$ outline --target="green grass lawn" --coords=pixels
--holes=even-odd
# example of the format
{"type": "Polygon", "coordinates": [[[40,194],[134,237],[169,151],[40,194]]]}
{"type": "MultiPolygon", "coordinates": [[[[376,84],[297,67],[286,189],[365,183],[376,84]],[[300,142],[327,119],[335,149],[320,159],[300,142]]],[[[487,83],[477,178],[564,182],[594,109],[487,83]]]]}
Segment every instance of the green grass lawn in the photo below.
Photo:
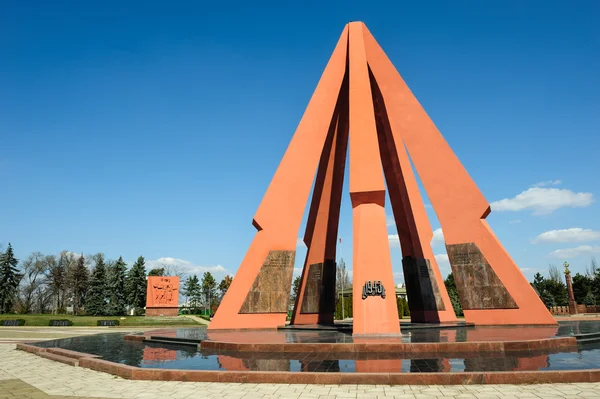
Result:
{"type": "Polygon", "coordinates": [[[50,320],[68,319],[72,321],[74,326],[96,326],[98,320],[119,320],[121,327],[142,326],[199,326],[200,324],[190,318],[182,317],[156,317],[134,316],[82,316],[64,315],[42,314],[38,315],[4,314],[0,314],[0,320],[9,319],[22,319],[26,320],[25,327],[38,326],[49,326],[50,320]]]}

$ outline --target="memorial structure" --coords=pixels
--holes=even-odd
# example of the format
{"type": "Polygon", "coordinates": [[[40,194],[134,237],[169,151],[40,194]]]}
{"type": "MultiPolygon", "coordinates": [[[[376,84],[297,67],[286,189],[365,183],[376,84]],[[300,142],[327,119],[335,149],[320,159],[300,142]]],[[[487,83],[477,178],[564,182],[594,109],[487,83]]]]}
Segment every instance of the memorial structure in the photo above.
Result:
{"type": "Polygon", "coordinates": [[[485,220],[490,211],[489,204],[363,22],[352,22],[345,27],[293,137],[253,219],[257,233],[208,330],[273,328],[285,325],[298,232],[313,182],[314,187],[304,239],[308,249],[291,324],[332,324],[334,307],[336,245],[346,154],[349,146],[349,187],[353,218],[353,334],[360,335],[400,333],[384,206],[387,189],[401,245],[403,267],[412,321],[426,323],[453,322],[456,317],[431,247],[432,231],[410,160],[422,182],[443,229],[448,254],[466,321],[477,324],[557,324],[496,237],[485,220]]]}
{"type": "Polygon", "coordinates": [[[178,301],[179,277],[175,276],[148,276],[146,306],[145,316],[178,316],[178,301]]]}

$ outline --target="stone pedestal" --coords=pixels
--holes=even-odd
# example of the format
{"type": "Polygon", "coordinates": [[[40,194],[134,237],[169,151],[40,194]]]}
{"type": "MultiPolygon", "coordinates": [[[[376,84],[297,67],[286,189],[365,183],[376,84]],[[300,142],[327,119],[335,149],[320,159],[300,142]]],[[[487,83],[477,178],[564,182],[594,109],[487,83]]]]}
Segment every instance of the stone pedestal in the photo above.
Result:
{"type": "Polygon", "coordinates": [[[568,294],[568,300],[569,314],[574,315],[572,314],[577,314],[577,305],[574,296],[573,286],[572,285],[572,281],[570,273],[566,273],[565,278],[566,278],[566,282],[568,294]]]}
{"type": "Polygon", "coordinates": [[[162,316],[170,316],[174,317],[178,316],[178,309],[176,306],[175,308],[171,307],[153,307],[149,308],[146,308],[145,316],[151,317],[162,316]]]}

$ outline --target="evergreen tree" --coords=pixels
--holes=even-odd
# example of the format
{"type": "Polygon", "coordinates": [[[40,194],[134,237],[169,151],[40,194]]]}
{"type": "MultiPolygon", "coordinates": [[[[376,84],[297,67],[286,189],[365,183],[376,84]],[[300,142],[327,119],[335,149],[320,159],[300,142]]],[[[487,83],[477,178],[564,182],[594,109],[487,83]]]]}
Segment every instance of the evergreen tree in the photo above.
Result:
{"type": "Polygon", "coordinates": [[[290,298],[290,303],[295,303],[297,296],[298,298],[299,293],[301,278],[301,276],[297,276],[293,281],[292,286],[292,290],[290,298]]]}
{"type": "Polygon", "coordinates": [[[226,275],[220,283],[218,287],[219,290],[221,294],[221,298],[225,295],[230,286],[232,282],[233,278],[231,275],[226,275]]]}
{"type": "Polygon", "coordinates": [[[552,294],[548,291],[544,289],[540,292],[540,298],[545,305],[545,306],[549,308],[552,307],[557,306],[555,299],[552,294]]]}
{"type": "Polygon", "coordinates": [[[216,297],[216,289],[217,285],[216,281],[210,272],[204,272],[203,277],[201,285],[204,298],[205,307],[206,307],[208,311],[208,315],[212,314],[212,307],[215,301],[216,297]]]}
{"type": "Polygon", "coordinates": [[[122,316],[126,314],[126,293],[125,289],[126,275],[126,264],[120,256],[117,261],[110,269],[109,278],[107,282],[109,297],[109,301],[107,309],[107,315],[122,316]]]}
{"type": "Polygon", "coordinates": [[[164,267],[162,268],[155,268],[150,270],[148,274],[148,276],[164,276],[165,274],[165,269],[164,267]]]}
{"type": "Polygon", "coordinates": [[[403,312],[403,316],[410,316],[410,311],[407,299],[404,297],[400,298],[400,300],[402,304],[403,312]]]}
{"type": "Polygon", "coordinates": [[[352,312],[353,312],[352,295],[345,297],[343,302],[340,295],[336,300],[336,308],[334,316],[336,319],[340,320],[344,318],[349,318],[353,317],[352,312]],[[343,311],[342,309],[343,306],[343,311]]]}
{"type": "Polygon", "coordinates": [[[578,273],[573,276],[572,281],[574,295],[576,303],[583,303],[585,298],[591,290],[593,283],[593,279],[589,276],[578,273]]]}
{"type": "Polygon", "coordinates": [[[543,276],[538,272],[534,275],[534,280],[532,284],[531,285],[535,288],[539,295],[541,292],[544,288],[544,282],[545,280],[543,276]]]}
{"type": "Polygon", "coordinates": [[[397,304],[398,316],[401,320],[404,314],[404,303],[402,302],[402,298],[398,296],[396,299],[397,304]]]}
{"type": "Polygon", "coordinates": [[[594,260],[593,264],[594,276],[592,286],[592,292],[595,297],[597,303],[599,303],[600,301],[600,268],[597,268],[595,263],[595,259],[592,260],[594,260]]]}
{"type": "Polygon", "coordinates": [[[198,276],[194,275],[188,277],[184,283],[183,292],[189,299],[190,309],[192,313],[199,313],[200,304],[202,299],[202,288],[199,281],[198,276]]]}
{"type": "Polygon", "coordinates": [[[89,273],[85,263],[85,259],[82,253],[76,263],[73,263],[67,271],[67,277],[73,301],[73,310],[74,314],[78,314],[80,310],[84,305],[89,282],[89,273]]]}
{"type": "Polygon", "coordinates": [[[107,290],[106,277],[106,268],[103,256],[99,253],[96,258],[96,264],[91,276],[85,302],[86,315],[100,316],[105,315],[107,310],[106,305],[107,290]]]}
{"type": "Polygon", "coordinates": [[[464,314],[456,286],[455,279],[454,281],[453,273],[450,273],[447,277],[444,283],[452,304],[454,312],[455,312],[456,316],[463,316],[464,314]]]}
{"type": "Polygon", "coordinates": [[[464,316],[464,314],[461,303],[460,302],[459,296],[456,290],[450,290],[452,291],[448,291],[449,297],[450,299],[456,316],[464,316]]]}
{"type": "Polygon", "coordinates": [[[16,267],[19,261],[14,256],[13,248],[9,242],[6,252],[0,254],[0,313],[8,313],[12,311],[13,304],[17,294],[19,284],[23,275],[19,273],[18,269],[16,267]]]}
{"type": "Polygon", "coordinates": [[[546,279],[545,284],[544,291],[547,291],[549,295],[553,297],[556,304],[555,306],[568,306],[568,293],[566,285],[563,281],[558,280],[554,279],[546,279]]]}
{"type": "Polygon", "coordinates": [[[140,256],[129,271],[126,281],[127,303],[134,308],[134,314],[141,314],[146,303],[147,285],[145,264],[145,260],[143,256],[140,256]]]}
{"type": "Polygon", "coordinates": [[[596,305],[596,301],[595,297],[591,291],[589,291],[587,295],[585,297],[583,301],[583,305],[584,304],[587,306],[592,306],[596,305]]]}

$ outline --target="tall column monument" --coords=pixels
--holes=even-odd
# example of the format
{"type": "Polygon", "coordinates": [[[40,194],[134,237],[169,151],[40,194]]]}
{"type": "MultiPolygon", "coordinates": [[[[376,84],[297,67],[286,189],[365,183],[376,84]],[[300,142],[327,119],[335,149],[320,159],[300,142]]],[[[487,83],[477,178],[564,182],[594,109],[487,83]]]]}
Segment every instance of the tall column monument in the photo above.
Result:
{"type": "Polygon", "coordinates": [[[448,255],[467,322],[479,324],[557,324],[484,220],[491,210],[489,205],[469,175],[374,38],[362,22],[353,22],[346,25],[293,137],[254,217],[253,224],[258,232],[208,329],[245,329],[274,328],[285,324],[298,232],[306,204],[314,181],[314,186],[304,240],[308,248],[291,324],[332,324],[334,308],[336,241],[346,157],[349,153],[349,187],[353,219],[353,333],[359,335],[399,333],[399,326],[384,206],[388,196],[401,242],[402,261],[412,321],[434,323],[455,321],[456,317],[430,244],[433,235],[411,162],[420,178],[443,229],[448,255]]]}

